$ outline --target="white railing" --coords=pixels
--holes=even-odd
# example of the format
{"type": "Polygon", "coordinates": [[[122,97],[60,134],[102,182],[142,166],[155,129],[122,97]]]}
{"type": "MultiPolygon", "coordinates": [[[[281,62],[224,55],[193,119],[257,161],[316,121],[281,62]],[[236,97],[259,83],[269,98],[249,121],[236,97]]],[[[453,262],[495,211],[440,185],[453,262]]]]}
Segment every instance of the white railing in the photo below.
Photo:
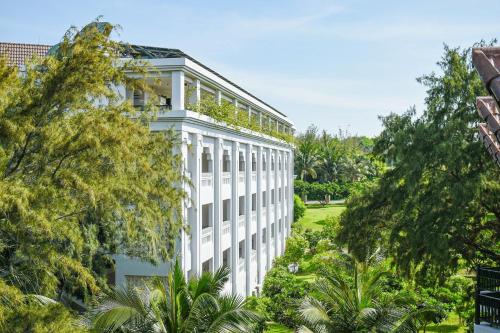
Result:
{"type": "Polygon", "coordinates": [[[261,209],[262,215],[265,219],[267,216],[267,207],[262,207],[261,209]]]}
{"type": "Polygon", "coordinates": [[[231,230],[231,225],[230,221],[224,221],[222,225],[222,234],[224,235],[226,235],[230,234],[231,230]]]}
{"type": "Polygon", "coordinates": [[[202,244],[206,244],[212,241],[212,227],[209,227],[202,229],[202,244]]]}
{"type": "Polygon", "coordinates": [[[274,172],[272,172],[271,175],[270,175],[272,180],[274,180],[275,176],[274,172]]]}
{"type": "Polygon", "coordinates": [[[256,223],[257,219],[256,211],[252,211],[252,215],[251,217],[252,219],[252,223],[256,223]]]}
{"type": "Polygon", "coordinates": [[[252,182],[256,182],[257,178],[256,172],[254,172],[256,171],[252,172],[252,182]]]}
{"type": "Polygon", "coordinates": [[[231,173],[229,172],[224,172],[223,174],[222,181],[223,185],[227,185],[231,184],[231,173]]]}
{"type": "Polygon", "coordinates": [[[240,215],[239,218],[239,228],[244,228],[245,226],[245,217],[244,215],[240,215]]]}
{"type": "Polygon", "coordinates": [[[244,171],[240,171],[239,174],[239,182],[245,182],[245,173],[244,171]]]}
{"type": "Polygon", "coordinates": [[[244,258],[240,258],[239,261],[239,270],[240,272],[244,271],[245,267],[245,260],[244,258]]]}
{"type": "Polygon", "coordinates": [[[251,259],[252,262],[255,262],[257,258],[257,252],[256,250],[252,250],[251,259]]]}
{"type": "Polygon", "coordinates": [[[212,173],[202,173],[201,180],[202,187],[203,186],[212,186],[212,177],[213,177],[212,173]]]}

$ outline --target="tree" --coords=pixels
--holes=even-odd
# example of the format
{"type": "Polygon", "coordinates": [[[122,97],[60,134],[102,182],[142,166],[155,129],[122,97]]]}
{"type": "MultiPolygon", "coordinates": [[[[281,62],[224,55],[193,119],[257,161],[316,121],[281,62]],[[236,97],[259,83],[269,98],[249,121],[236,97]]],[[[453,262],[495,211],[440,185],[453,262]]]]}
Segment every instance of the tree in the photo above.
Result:
{"type": "Polygon", "coordinates": [[[38,293],[61,300],[76,297],[83,299],[106,286],[104,278],[107,268],[112,267],[111,254],[120,253],[141,257],[153,262],[169,258],[173,250],[175,240],[183,226],[180,209],[185,194],[180,184],[184,181],[181,170],[181,158],[175,151],[178,140],[172,131],[151,133],[147,125],[155,110],[148,107],[145,112],[136,111],[129,102],[124,102],[113,87],[124,84],[132,89],[148,90],[144,80],[145,72],[144,63],[133,61],[119,61],[122,46],[108,37],[115,27],[106,23],[94,22],[80,31],[71,28],[49,57],[33,59],[26,67],[26,72],[21,75],[16,68],[8,66],[4,58],[0,58],[0,280],[26,293],[38,293]],[[129,70],[141,76],[135,79],[127,76],[129,70]]]}
{"type": "Polygon", "coordinates": [[[295,171],[299,176],[302,181],[307,176],[313,179],[317,179],[317,174],[316,169],[319,163],[318,158],[318,145],[316,140],[317,132],[317,128],[313,126],[310,126],[303,135],[298,136],[297,141],[298,142],[297,147],[295,154],[295,171]]]}
{"type": "Polygon", "coordinates": [[[300,307],[300,312],[305,324],[299,330],[299,332],[319,332],[323,333],[332,332],[417,332],[416,326],[419,314],[430,311],[430,309],[417,310],[397,296],[383,293],[381,278],[387,273],[379,267],[369,268],[369,262],[361,263],[357,262],[352,256],[348,256],[347,264],[350,275],[343,275],[339,269],[324,271],[321,278],[313,284],[311,296],[305,298],[300,307]]]}
{"type": "Polygon", "coordinates": [[[460,267],[457,263],[465,261],[470,267],[479,263],[496,262],[500,259],[500,180],[498,171],[478,139],[476,131],[478,119],[475,108],[475,97],[486,93],[470,62],[470,50],[453,49],[445,46],[443,58],[438,64],[443,74],[432,73],[417,80],[427,87],[426,107],[424,113],[417,118],[414,107],[402,115],[392,115],[382,118],[384,128],[376,143],[374,151],[380,157],[391,162],[392,166],[380,179],[378,183],[365,189],[351,199],[341,221],[340,240],[360,257],[371,248],[382,245],[389,250],[401,271],[412,277],[417,276],[431,283],[437,280],[442,281],[460,267]]]}
{"type": "Polygon", "coordinates": [[[160,280],[156,280],[151,288],[146,286],[143,290],[137,289],[123,289],[110,292],[108,296],[95,311],[92,321],[93,329],[98,332],[163,332],[167,333],[184,332],[250,332],[259,321],[259,317],[253,312],[245,308],[245,301],[237,295],[227,296],[220,295],[224,285],[228,280],[229,272],[228,268],[221,268],[213,274],[204,272],[199,278],[194,278],[187,282],[184,277],[184,273],[177,261],[168,276],[166,285],[160,280]]]}

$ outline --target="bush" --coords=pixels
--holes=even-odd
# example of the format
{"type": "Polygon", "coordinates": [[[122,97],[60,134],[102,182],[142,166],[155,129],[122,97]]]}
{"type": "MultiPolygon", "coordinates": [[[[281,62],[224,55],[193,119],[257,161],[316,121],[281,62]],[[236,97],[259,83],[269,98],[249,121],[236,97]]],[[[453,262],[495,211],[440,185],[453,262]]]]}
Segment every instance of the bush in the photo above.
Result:
{"type": "Polygon", "coordinates": [[[309,284],[299,279],[294,275],[290,273],[283,267],[275,267],[268,272],[264,281],[262,293],[263,302],[266,306],[266,310],[270,318],[276,322],[283,324],[289,327],[298,327],[302,324],[298,310],[302,300],[309,291],[309,284]]]}
{"type": "Polygon", "coordinates": [[[298,221],[300,218],[304,216],[306,210],[306,206],[305,204],[299,196],[295,195],[294,196],[294,222],[298,221]]]}
{"type": "Polygon", "coordinates": [[[310,183],[300,180],[295,180],[294,187],[295,193],[301,196],[306,195],[308,200],[324,200],[325,195],[330,195],[330,199],[341,199],[347,196],[348,194],[347,188],[336,183],[331,182],[325,183],[310,183]]]}

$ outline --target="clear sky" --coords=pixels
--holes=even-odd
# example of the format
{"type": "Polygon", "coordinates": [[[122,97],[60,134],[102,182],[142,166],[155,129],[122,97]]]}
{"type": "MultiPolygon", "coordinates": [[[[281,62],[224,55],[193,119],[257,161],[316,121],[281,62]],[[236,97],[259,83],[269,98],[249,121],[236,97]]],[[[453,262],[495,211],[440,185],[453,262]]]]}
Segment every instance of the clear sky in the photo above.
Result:
{"type": "Polygon", "coordinates": [[[118,39],[132,43],[181,49],[287,114],[301,131],[312,123],[327,131],[348,130],[351,134],[376,135],[382,129],[377,116],[403,112],[413,104],[422,111],[425,89],[415,81],[416,77],[436,70],[436,62],[441,56],[444,43],[454,46],[469,46],[481,39],[490,40],[500,35],[500,1],[442,1],[438,0],[412,1],[357,0],[333,1],[262,0],[242,1],[188,1],[146,0],[14,1],[0,0],[0,41],[53,44],[59,41],[66,29],[71,25],[82,26],[102,14],[105,20],[123,26],[118,39]]]}

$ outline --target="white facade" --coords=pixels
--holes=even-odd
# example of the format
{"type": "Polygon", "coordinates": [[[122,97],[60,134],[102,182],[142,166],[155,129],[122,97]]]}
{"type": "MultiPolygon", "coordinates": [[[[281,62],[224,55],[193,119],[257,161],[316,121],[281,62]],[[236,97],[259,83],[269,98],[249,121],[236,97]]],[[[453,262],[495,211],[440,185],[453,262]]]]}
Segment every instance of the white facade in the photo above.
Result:
{"type": "MultiPolygon", "coordinates": [[[[283,254],[286,238],[290,233],[293,210],[293,147],[289,144],[261,133],[231,128],[208,117],[186,109],[187,103],[196,104],[205,93],[211,95],[219,102],[225,99],[235,104],[240,112],[246,112],[251,117],[257,117],[263,126],[276,126],[277,130],[292,133],[293,125],[287,117],[199,63],[184,57],[149,60],[161,81],[153,87],[160,98],[162,107],[169,110],[161,113],[155,122],[151,123],[151,130],[160,130],[173,127],[179,134],[182,141],[181,147],[186,175],[192,182],[192,187],[186,186],[191,200],[187,200],[183,209],[184,218],[190,227],[190,234],[183,233],[180,237],[177,252],[187,276],[209,270],[213,271],[223,265],[230,268],[231,277],[225,291],[246,295],[258,292],[265,274],[275,257],[283,254]]],[[[168,265],[153,266],[134,259],[116,256],[115,284],[126,284],[155,275],[167,275],[168,265]]],[[[133,100],[147,100],[148,96],[138,96],[122,87],[119,92],[133,100]]]]}

